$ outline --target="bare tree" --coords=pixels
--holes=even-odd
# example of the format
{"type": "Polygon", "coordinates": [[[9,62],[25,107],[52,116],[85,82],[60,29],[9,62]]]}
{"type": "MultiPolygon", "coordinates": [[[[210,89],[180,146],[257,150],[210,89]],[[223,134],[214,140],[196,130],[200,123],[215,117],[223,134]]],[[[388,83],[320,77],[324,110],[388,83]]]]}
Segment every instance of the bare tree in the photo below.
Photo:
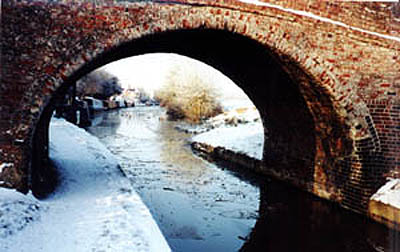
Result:
{"type": "Polygon", "coordinates": [[[87,95],[95,97],[99,99],[106,99],[112,95],[121,93],[122,89],[120,85],[117,77],[103,70],[96,70],[81,78],[77,83],[77,96],[83,96],[87,95]]]}

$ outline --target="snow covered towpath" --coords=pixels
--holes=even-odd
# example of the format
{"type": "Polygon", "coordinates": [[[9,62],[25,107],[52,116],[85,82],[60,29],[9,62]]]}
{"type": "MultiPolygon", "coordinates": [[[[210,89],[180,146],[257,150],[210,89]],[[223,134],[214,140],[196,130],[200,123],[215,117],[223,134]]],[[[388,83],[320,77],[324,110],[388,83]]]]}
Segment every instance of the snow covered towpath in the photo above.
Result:
{"type": "Polygon", "coordinates": [[[122,174],[117,165],[116,159],[97,139],[86,132],[60,119],[52,121],[50,132],[51,144],[50,149],[51,157],[55,162],[61,174],[61,183],[56,192],[45,200],[39,201],[35,199],[30,195],[23,195],[7,189],[0,189],[0,251],[92,251],[171,251],[167,243],[149,211],[140,198],[131,188],[130,182],[122,174]]]}

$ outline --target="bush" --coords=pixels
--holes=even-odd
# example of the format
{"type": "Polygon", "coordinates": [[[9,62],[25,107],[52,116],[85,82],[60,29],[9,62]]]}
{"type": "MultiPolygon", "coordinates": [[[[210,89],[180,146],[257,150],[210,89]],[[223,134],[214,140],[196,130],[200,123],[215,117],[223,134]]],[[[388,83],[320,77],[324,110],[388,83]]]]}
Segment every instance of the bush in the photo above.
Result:
{"type": "Polygon", "coordinates": [[[155,96],[160,101],[161,105],[166,107],[168,116],[172,120],[185,119],[193,123],[197,123],[214,116],[222,112],[222,108],[218,99],[218,92],[208,79],[202,78],[197,72],[185,70],[181,67],[177,66],[168,74],[166,82],[156,93],[155,96]]]}

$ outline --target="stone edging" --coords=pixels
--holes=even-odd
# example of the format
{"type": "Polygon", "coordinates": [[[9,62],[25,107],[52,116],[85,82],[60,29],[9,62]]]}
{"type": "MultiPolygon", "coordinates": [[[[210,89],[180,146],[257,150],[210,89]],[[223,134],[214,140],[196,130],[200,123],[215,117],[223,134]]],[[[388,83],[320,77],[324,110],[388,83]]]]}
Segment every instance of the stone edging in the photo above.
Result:
{"type": "MultiPolygon", "coordinates": [[[[249,170],[249,171],[264,175],[270,176],[279,180],[283,180],[281,176],[273,171],[267,171],[265,168],[265,164],[260,160],[250,157],[247,155],[242,153],[238,153],[223,147],[215,147],[204,143],[196,142],[192,142],[191,145],[192,150],[199,153],[200,156],[213,159],[227,161],[238,165],[249,170]]],[[[393,229],[400,231],[400,210],[392,206],[378,202],[372,199],[369,203],[369,208],[367,213],[368,217],[393,229]]],[[[293,184],[293,181],[284,181],[289,183],[293,184]]]]}

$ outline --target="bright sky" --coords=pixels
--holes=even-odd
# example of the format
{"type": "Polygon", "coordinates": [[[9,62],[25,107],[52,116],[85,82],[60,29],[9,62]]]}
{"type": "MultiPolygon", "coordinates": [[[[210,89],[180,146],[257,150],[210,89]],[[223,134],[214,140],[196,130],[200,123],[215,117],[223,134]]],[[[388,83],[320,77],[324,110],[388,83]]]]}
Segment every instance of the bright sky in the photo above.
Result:
{"type": "Polygon", "coordinates": [[[169,70],[171,62],[171,57],[167,54],[148,54],[144,55],[126,58],[118,61],[113,62],[103,67],[104,70],[111,73],[119,78],[121,82],[123,88],[144,87],[142,88],[153,89],[158,88],[163,82],[166,75],[169,70]]]}
{"type": "Polygon", "coordinates": [[[152,54],[148,54],[126,58],[118,61],[113,62],[103,67],[103,69],[119,78],[123,88],[141,87],[146,89],[151,93],[163,84],[168,73],[173,69],[177,67],[183,68],[184,72],[195,72],[215,85],[223,96],[222,98],[228,97],[231,98],[238,98],[243,97],[244,94],[242,90],[227,77],[217,70],[201,62],[181,55],[164,53],[154,53],[152,54]]]}

